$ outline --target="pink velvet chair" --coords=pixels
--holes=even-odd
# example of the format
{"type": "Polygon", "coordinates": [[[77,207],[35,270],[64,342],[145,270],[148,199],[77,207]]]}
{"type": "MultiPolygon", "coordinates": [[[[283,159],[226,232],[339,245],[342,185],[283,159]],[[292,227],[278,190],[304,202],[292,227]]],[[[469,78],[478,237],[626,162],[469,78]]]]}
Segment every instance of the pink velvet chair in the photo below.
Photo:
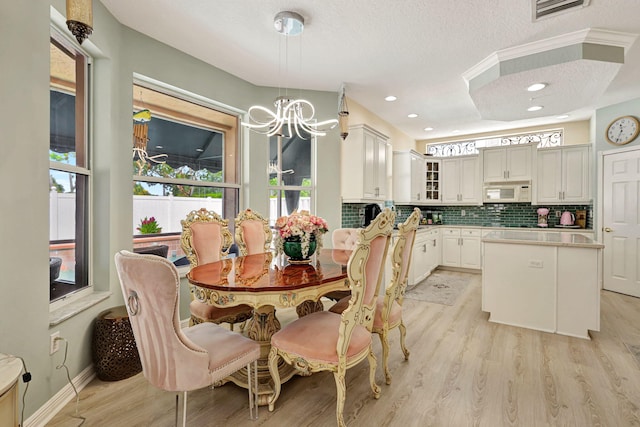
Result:
{"type": "MultiPolygon", "coordinates": [[[[406,329],[402,317],[402,306],[407,284],[411,258],[417,230],[421,214],[419,208],[415,208],[405,222],[398,226],[399,231],[392,252],[392,275],[390,283],[383,294],[378,296],[376,311],[373,324],[373,332],[378,334],[382,345],[383,355],[383,364],[386,383],[391,384],[391,374],[388,367],[389,349],[388,337],[389,331],[395,328],[399,328],[400,334],[400,345],[406,361],[408,360],[410,353],[405,344],[406,336],[406,329]]],[[[349,299],[344,298],[329,309],[330,312],[341,313],[348,307],[349,299]]]]}
{"type": "MultiPolygon", "coordinates": [[[[359,235],[360,228],[339,228],[332,231],[332,249],[349,250],[353,250],[356,246],[359,235]]],[[[324,295],[324,297],[337,301],[350,296],[350,291],[334,291],[324,295]]]]}
{"type": "Polygon", "coordinates": [[[178,406],[179,392],[183,392],[183,426],[186,425],[187,407],[187,392],[210,386],[246,366],[248,375],[250,415],[251,419],[257,419],[257,361],[260,356],[260,345],[256,342],[213,323],[204,323],[183,329],[179,326],[179,275],[174,265],[166,259],[152,255],[137,254],[127,251],[121,251],[115,255],[115,262],[131,325],[140,357],[145,378],[154,386],[164,390],[176,392],[176,425],[178,420],[178,406]]]}
{"type": "Polygon", "coordinates": [[[256,212],[250,209],[246,209],[238,214],[235,220],[235,241],[239,249],[241,255],[248,255],[269,252],[272,240],[272,233],[267,220],[262,216],[256,212]]]}
{"type": "MultiPolygon", "coordinates": [[[[373,220],[368,227],[359,231],[360,236],[348,262],[347,269],[351,295],[348,307],[340,314],[329,312],[315,312],[289,323],[272,336],[269,358],[269,369],[274,382],[274,394],[269,402],[269,410],[273,411],[281,389],[278,365],[280,358],[297,369],[307,374],[320,371],[333,371],[337,392],[336,418],[339,426],[345,426],[343,412],[346,395],[345,375],[347,369],[368,358],[370,367],[370,384],[375,398],[379,397],[380,389],[375,382],[376,361],[372,348],[372,329],[377,299],[395,215],[388,207],[373,220]]],[[[293,420],[287,420],[290,425],[301,424],[293,420]]]]}
{"type": "MultiPolygon", "coordinates": [[[[186,218],[181,221],[182,228],[181,245],[184,252],[192,267],[202,264],[218,261],[226,256],[232,243],[232,235],[228,228],[228,221],[222,218],[214,212],[203,209],[190,212],[186,218]]],[[[251,318],[253,314],[252,308],[247,305],[241,305],[225,308],[216,307],[196,300],[192,298],[190,305],[191,318],[190,325],[206,322],[219,323],[229,323],[232,331],[234,323],[242,323],[251,318]]]]}

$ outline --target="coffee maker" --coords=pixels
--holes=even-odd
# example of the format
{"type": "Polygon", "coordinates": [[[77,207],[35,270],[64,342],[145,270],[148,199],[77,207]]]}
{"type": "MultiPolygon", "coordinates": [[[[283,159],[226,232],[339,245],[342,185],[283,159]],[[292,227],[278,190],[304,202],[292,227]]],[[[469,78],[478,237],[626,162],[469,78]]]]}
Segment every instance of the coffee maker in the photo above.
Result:
{"type": "Polygon", "coordinates": [[[367,204],[364,208],[364,219],[363,226],[366,227],[376,218],[378,214],[382,212],[381,207],[377,204],[367,204]]]}
{"type": "Polygon", "coordinates": [[[549,209],[545,208],[539,208],[537,209],[538,219],[538,227],[548,227],[548,219],[549,209]]]}

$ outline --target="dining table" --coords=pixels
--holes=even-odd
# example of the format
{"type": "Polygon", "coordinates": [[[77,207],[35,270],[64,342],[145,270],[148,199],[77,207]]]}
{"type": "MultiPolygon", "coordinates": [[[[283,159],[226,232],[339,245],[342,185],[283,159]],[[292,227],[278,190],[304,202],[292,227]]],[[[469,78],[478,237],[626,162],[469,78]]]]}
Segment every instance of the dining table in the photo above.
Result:
{"type": "MultiPolygon", "coordinates": [[[[268,366],[268,357],[271,346],[271,336],[281,328],[276,309],[295,308],[299,317],[324,309],[320,298],[329,292],[349,290],[347,266],[351,251],[339,249],[323,249],[312,255],[308,263],[291,263],[285,255],[277,255],[271,252],[228,258],[194,267],[187,273],[187,278],[191,285],[191,292],[196,300],[218,307],[227,307],[245,304],[253,307],[253,316],[245,327],[244,334],[261,344],[261,355],[258,361],[259,405],[266,406],[273,391],[273,382],[268,366]]],[[[281,360],[278,366],[282,384],[296,375],[306,375],[281,360]]],[[[229,377],[225,382],[230,381],[242,387],[249,388],[246,370],[241,370],[229,377]]]]}

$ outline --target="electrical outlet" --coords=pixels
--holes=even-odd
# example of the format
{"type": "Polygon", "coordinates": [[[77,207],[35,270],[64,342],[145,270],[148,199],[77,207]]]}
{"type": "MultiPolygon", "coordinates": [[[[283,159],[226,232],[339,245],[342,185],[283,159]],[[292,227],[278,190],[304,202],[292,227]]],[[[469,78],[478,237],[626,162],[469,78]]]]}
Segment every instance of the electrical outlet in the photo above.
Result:
{"type": "Polygon", "coordinates": [[[562,217],[561,216],[561,211],[557,210],[553,213],[555,213],[555,217],[558,218],[562,217]]]}
{"type": "Polygon", "coordinates": [[[50,336],[50,355],[54,354],[55,353],[59,350],[60,344],[59,346],[60,340],[57,338],[60,338],[60,332],[59,331],[52,333],[50,336]]]}
{"type": "Polygon", "coordinates": [[[466,214],[466,211],[464,209],[460,211],[462,212],[460,213],[462,217],[463,215],[463,218],[466,214]]]}
{"type": "Polygon", "coordinates": [[[365,209],[363,208],[359,208],[358,213],[359,217],[362,218],[363,218],[365,213],[365,209]]]}

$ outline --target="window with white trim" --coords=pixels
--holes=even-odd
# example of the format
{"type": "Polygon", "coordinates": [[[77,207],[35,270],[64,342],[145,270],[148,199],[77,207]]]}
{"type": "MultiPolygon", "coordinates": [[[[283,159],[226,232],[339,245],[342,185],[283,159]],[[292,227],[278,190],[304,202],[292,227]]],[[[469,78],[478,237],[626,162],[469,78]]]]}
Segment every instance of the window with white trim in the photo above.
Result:
{"type": "Polygon", "coordinates": [[[73,43],[56,31],[52,30],[50,42],[50,146],[49,153],[50,167],[49,171],[50,227],[50,302],[62,299],[68,295],[89,287],[89,239],[88,224],[89,220],[90,154],[88,137],[89,119],[89,94],[90,57],[73,43]]]}

